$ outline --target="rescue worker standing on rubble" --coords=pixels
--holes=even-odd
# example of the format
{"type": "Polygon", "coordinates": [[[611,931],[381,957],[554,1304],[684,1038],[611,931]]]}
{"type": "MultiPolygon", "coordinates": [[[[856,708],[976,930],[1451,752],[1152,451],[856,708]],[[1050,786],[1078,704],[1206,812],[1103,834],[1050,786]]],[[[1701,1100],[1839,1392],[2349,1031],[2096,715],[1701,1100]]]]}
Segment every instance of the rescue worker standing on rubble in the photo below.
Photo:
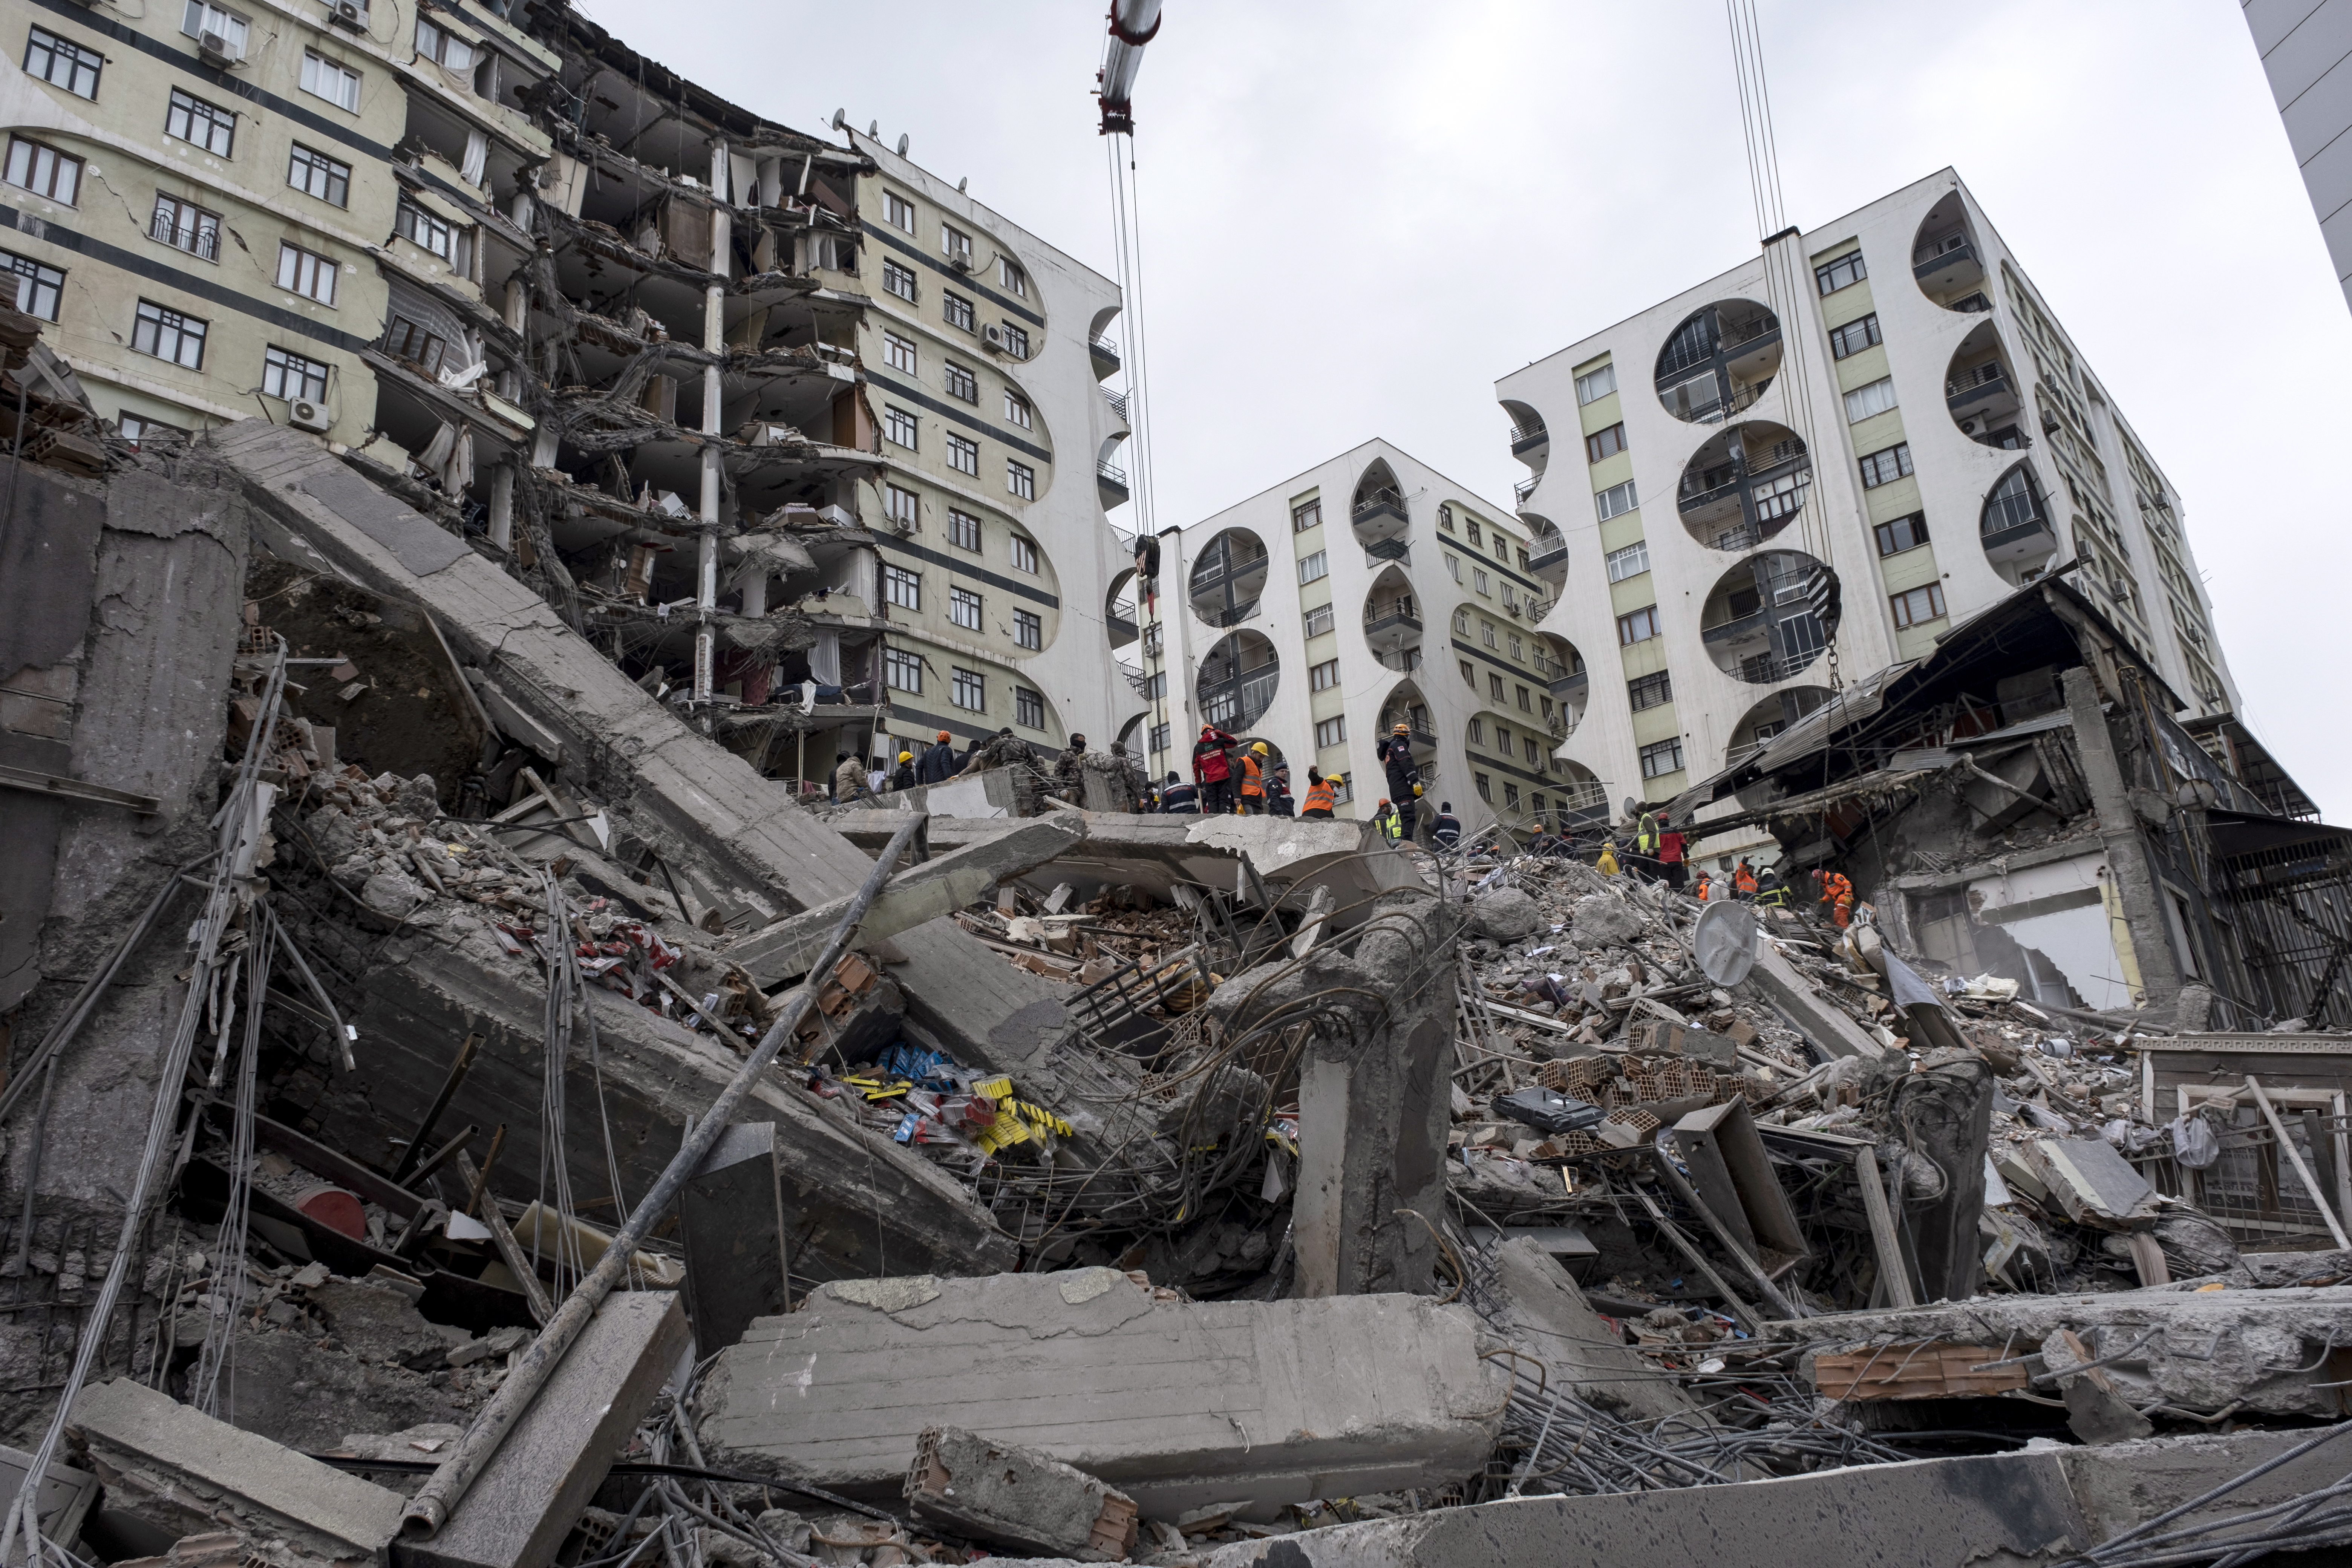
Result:
{"type": "Polygon", "coordinates": [[[917,771],[919,782],[924,784],[943,783],[956,773],[955,752],[949,731],[937,731],[935,743],[925,752],[917,771]]]}
{"type": "Polygon", "coordinates": [[[1199,793],[1195,784],[1181,782],[1179,773],[1171,770],[1160,793],[1160,811],[1163,814],[1200,814],[1199,793]]]}
{"type": "Polygon", "coordinates": [[[1056,756],[1052,772],[1055,793],[1076,805],[1084,807],[1084,761],[1087,751],[1086,736],[1073,732],[1064,751],[1056,756]]]}
{"type": "Polygon", "coordinates": [[[1757,889],[1754,900],[1759,908],[1787,908],[1790,903],[1790,891],[1776,867],[1767,867],[1757,879],[1757,889]]]}
{"type": "Polygon", "coordinates": [[[1854,893],[1852,882],[1842,873],[1832,869],[1823,873],[1818,873],[1820,884],[1819,902],[1830,905],[1830,914],[1835,928],[1843,930],[1849,925],[1854,902],[1854,893]]]}
{"type": "Polygon", "coordinates": [[[1412,759],[1408,724],[1400,722],[1393,726],[1391,735],[1381,741],[1376,748],[1376,758],[1383,765],[1391,802],[1410,801],[1413,784],[1418,776],[1418,770],[1412,759]]]}
{"type": "Polygon", "coordinates": [[[1233,809],[1231,765],[1227,749],[1240,744],[1237,738],[1206,723],[1192,751],[1192,776],[1200,790],[1201,808],[1204,815],[1225,815],[1233,809]]]}
{"type": "Polygon", "coordinates": [[[1450,802],[1441,802],[1432,830],[1432,840],[1438,850],[1450,853],[1457,847],[1461,837],[1462,828],[1459,820],[1453,815],[1450,802]]]}
{"type": "Polygon", "coordinates": [[[1402,830],[1401,820],[1396,807],[1389,798],[1383,797],[1379,803],[1373,820],[1386,842],[1392,847],[1399,842],[1402,830]]]}
{"type": "Polygon", "coordinates": [[[1339,775],[1326,776],[1321,774],[1318,769],[1311,765],[1308,771],[1308,786],[1300,816],[1304,819],[1327,820],[1333,818],[1337,786],[1341,782],[1339,775]]]}
{"type": "Polygon", "coordinates": [[[834,782],[834,800],[838,805],[870,797],[866,773],[853,755],[845,750],[837,752],[834,782]]]}
{"type": "Polygon", "coordinates": [[[1682,833],[1668,825],[1663,827],[1659,837],[1657,855],[1662,874],[1668,886],[1679,891],[1685,885],[1687,869],[1685,859],[1685,839],[1682,833]]]}
{"type": "Polygon", "coordinates": [[[1757,896],[1758,878],[1749,859],[1742,857],[1731,875],[1732,897],[1742,901],[1751,900],[1757,896]]]}
{"type": "Polygon", "coordinates": [[[1139,763],[1129,755],[1122,742],[1114,742],[1110,748],[1112,762],[1111,774],[1115,792],[1125,804],[1117,808],[1130,814],[1145,813],[1150,810],[1149,780],[1139,763]]]}
{"type": "Polygon", "coordinates": [[[1702,868],[1692,888],[1693,896],[1699,901],[1704,902],[1711,901],[1716,896],[1711,873],[1702,868]]]}
{"type": "Polygon", "coordinates": [[[1296,804],[1291,789],[1287,761],[1276,764],[1269,778],[1267,802],[1269,815],[1280,817],[1296,817],[1296,804]]]}
{"type": "Polygon", "coordinates": [[[1265,811],[1265,760],[1268,755],[1268,748],[1263,741],[1252,744],[1241,758],[1238,812],[1243,815],[1264,815],[1265,811]]]}
{"type": "Polygon", "coordinates": [[[1626,860],[1627,868],[1643,880],[1655,880],[1659,873],[1658,859],[1661,833],[1659,819],[1656,814],[1644,810],[1639,816],[1636,826],[1632,854],[1626,860]]]}
{"type": "Polygon", "coordinates": [[[965,773],[981,773],[1001,766],[1012,770],[1015,799],[1015,815],[1027,817],[1037,814],[1039,799],[1039,774],[1033,748],[1017,738],[1007,725],[974,750],[961,771],[965,773]]]}
{"type": "Polygon", "coordinates": [[[901,751],[898,755],[898,763],[889,782],[893,791],[905,791],[918,786],[918,777],[910,751],[901,751]]]}

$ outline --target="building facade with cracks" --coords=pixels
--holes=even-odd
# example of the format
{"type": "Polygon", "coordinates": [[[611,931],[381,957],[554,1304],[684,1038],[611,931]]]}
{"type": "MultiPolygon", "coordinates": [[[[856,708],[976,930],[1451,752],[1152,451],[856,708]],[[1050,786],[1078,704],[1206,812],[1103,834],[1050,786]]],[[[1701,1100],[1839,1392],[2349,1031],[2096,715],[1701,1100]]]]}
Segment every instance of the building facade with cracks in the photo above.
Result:
{"type": "Polygon", "coordinates": [[[2203,721],[2235,711],[2238,700],[2186,534],[2181,500],[1958,176],[1947,169],[1817,228],[1777,235],[1758,258],[1501,379],[1496,393],[1513,420],[1512,451],[1530,469],[1517,499],[1552,607],[1541,628],[1594,661],[1593,700],[1559,753],[1621,795],[1664,803],[1745,755],[1826,701],[1833,683],[1927,656],[1948,630],[2032,582],[2063,571],[2203,721]],[[1825,581],[1837,592],[1834,652],[1822,614],[1825,581]]]}
{"type": "Polygon", "coordinates": [[[1116,287],[876,142],[851,133],[846,146],[765,121],[672,74],[568,8],[191,4],[135,20],[65,0],[9,6],[5,181],[16,298],[132,440],[257,416],[302,428],[530,582],[627,669],[769,771],[830,772],[831,752],[1011,728],[1044,748],[1133,725],[1141,704],[1126,681],[1108,680],[1126,551],[1105,511],[1127,498],[1114,450],[1127,431],[1107,329],[1120,309],[1116,287]]]}

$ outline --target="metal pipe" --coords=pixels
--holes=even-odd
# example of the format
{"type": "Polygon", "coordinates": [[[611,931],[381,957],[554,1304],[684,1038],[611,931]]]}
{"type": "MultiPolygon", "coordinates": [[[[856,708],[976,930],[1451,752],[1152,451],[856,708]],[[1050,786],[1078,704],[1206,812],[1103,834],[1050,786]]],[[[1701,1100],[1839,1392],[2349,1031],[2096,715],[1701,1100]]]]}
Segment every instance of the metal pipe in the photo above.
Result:
{"type": "Polygon", "coordinates": [[[636,1251],[731,1121],[732,1113],[770,1068],[812,1007],[824,978],[839,962],[866,912],[928,816],[915,812],[892,837],[849,905],[804,984],[718,1097],[698,1117],[680,1149],[609,1243],[595,1268],[574,1288],[443,1463],[409,1502],[402,1519],[402,1532],[411,1540],[432,1539],[481,1472],[622,1275],[636,1251]]]}
{"type": "Polygon", "coordinates": [[[437,1123],[463,1083],[486,1037],[478,1032],[469,1032],[464,1038],[460,1049],[439,1090],[390,1178],[397,1184],[406,1184],[413,1176],[422,1180],[417,1168],[437,1123]]]}

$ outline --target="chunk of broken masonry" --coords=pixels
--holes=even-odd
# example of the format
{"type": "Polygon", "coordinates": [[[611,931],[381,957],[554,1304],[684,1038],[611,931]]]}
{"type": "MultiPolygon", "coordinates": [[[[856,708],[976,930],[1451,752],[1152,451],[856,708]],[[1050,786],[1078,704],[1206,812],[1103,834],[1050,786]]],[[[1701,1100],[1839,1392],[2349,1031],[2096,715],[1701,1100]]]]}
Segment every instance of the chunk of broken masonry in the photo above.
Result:
{"type": "Polygon", "coordinates": [[[904,1484],[909,1511],[917,1521],[1000,1545],[1090,1562],[1122,1561],[1133,1551],[1138,1532],[1138,1510],[1133,1500],[1093,1477],[1035,1450],[950,1427],[925,1429],[904,1484]]]}
{"type": "Polygon", "coordinates": [[[824,1284],[793,1314],[756,1321],[742,1342],[720,1352],[705,1381],[698,1433],[710,1465],[738,1472],[787,1476],[872,1501],[895,1499],[924,1428],[957,1425],[1040,1451],[1127,1491],[1152,1518],[1244,1496],[1266,1517],[1286,1503],[1458,1481],[1486,1462],[1501,1415],[1477,1358],[1477,1322],[1466,1308],[1403,1294],[1269,1302],[1174,1300],[1108,1268],[959,1279],[922,1276],[824,1284]]]}

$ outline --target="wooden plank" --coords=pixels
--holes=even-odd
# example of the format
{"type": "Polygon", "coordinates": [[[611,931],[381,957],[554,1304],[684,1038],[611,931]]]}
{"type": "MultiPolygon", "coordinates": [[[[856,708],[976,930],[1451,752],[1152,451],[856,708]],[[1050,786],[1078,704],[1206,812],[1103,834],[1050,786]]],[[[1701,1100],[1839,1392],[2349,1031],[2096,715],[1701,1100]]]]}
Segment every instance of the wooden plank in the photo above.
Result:
{"type": "Polygon", "coordinates": [[[1822,1352],[1814,1358],[1813,1380],[1817,1392],[1826,1397],[1842,1400],[1944,1398],[1983,1395],[2028,1387],[2030,1376],[2022,1364],[2012,1363],[1978,1372],[1969,1369],[2004,1359],[2000,1349],[1947,1342],[1904,1342],[1848,1352],[1822,1352]]]}

